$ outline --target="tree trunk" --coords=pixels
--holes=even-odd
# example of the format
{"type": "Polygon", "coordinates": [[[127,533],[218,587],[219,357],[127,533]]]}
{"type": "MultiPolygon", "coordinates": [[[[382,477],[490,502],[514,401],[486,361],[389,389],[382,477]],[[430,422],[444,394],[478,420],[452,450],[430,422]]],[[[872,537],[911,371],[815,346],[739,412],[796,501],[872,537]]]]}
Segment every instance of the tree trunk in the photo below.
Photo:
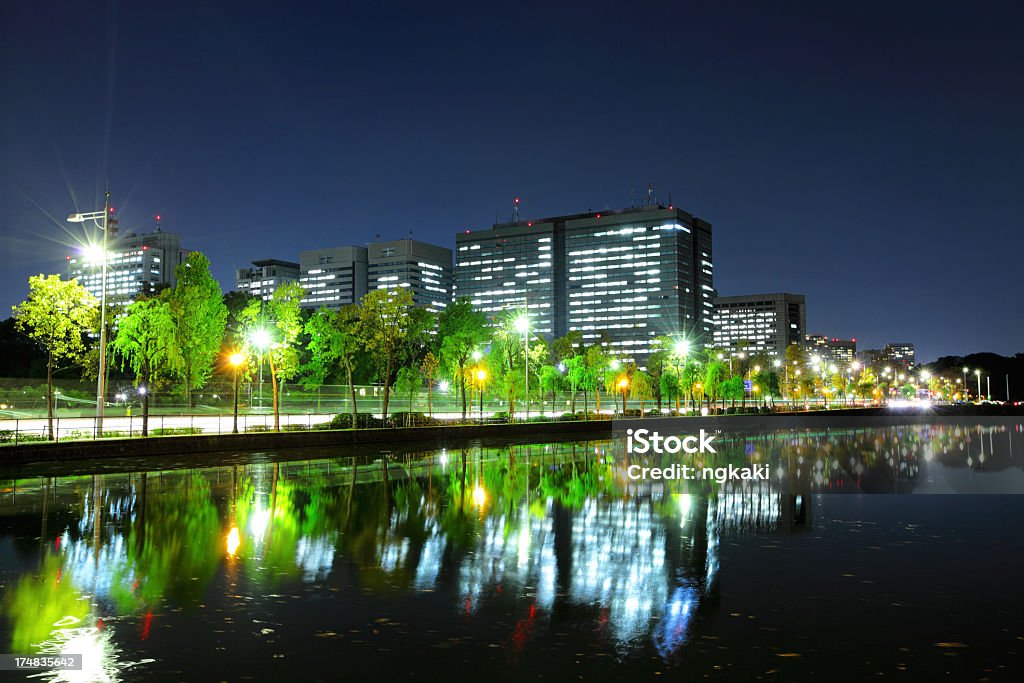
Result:
{"type": "Polygon", "coordinates": [[[144,367],[143,378],[143,387],[145,388],[145,392],[143,395],[142,436],[144,437],[148,436],[149,401],[149,396],[151,389],[150,374],[147,363],[144,367]]]}
{"type": "Polygon", "coordinates": [[[353,382],[351,363],[346,361],[345,365],[346,369],[348,384],[350,389],[351,399],[351,404],[352,428],[357,428],[357,396],[353,382]]]}
{"type": "Polygon", "coordinates": [[[48,352],[47,373],[47,396],[48,410],[47,414],[48,418],[48,440],[55,440],[53,429],[54,399],[53,392],[53,379],[52,375],[53,365],[53,356],[52,352],[48,352]]]}
{"type": "Polygon", "coordinates": [[[428,380],[427,391],[428,389],[428,416],[432,418],[432,380],[428,380]]]}
{"type": "Polygon", "coordinates": [[[278,384],[273,358],[271,353],[270,358],[270,364],[272,384],[274,423],[274,432],[280,432],[279,409],[278,384]]]}
{"type": "Polygon", "coordinates": [[[465,421],[467,417],[467,410],[466,387],[464,362],[459,367],[459,372],[461,388],[462,408],[462,419],[465,421]]]}
{"type": "Polygon", "coordinates": [[[385,424],[387,420],[391,385],[391,362],[389,358],[386,368],[384,380],[384,391],[382,409],[382,420],[385,424]]]}

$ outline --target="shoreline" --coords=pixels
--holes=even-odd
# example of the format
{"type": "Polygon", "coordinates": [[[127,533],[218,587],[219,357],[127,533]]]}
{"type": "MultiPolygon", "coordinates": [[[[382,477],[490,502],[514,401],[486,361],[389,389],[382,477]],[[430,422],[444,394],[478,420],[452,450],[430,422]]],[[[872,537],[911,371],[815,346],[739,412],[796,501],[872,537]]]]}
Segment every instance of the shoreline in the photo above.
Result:
{"type": "Polygon", "coordinates": [[[32,443],[0,447],[0,472],[26,465],[99,459],[186,456],[254,450],[258,451],[301,448],[387,445],[429,443],[431,448],[453,447],[457,444],[521,439],[525,437],[567,440],[577,437],[592,439],[611,439],[615,432],[631,427],[684,426],[688,429],[737,429],[836,427],[835,418],[884,418],[880,424],[904,424],[971,417],[980,418],[1023,416],[1024,412],[999,409],[979,410],[978,406],[943,406],[923,413],[880,407],[785,413],[636,418],[578,421],[560,421],[502,424],[473,424],[417,427],[267,432],[251,432],[238,434],[162,436],[32,443]]]}

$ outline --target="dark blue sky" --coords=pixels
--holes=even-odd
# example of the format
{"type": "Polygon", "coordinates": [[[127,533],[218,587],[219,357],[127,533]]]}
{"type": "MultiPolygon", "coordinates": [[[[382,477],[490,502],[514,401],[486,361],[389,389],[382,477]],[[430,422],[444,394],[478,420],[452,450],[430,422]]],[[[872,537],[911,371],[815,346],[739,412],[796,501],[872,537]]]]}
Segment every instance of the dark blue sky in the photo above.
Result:
{"type": "Polygon", "coordinates": [[[717,289],[723,294],[786,290],[807,294],[809,332],[856,337],[863,348],[900,340],[916,342],[922,359],[985,350],[1006,353],[1024,351],[1021,217],[1024,213],[1024,12],[1019,4],[793,3],[539,3],[440,5],[422,2],[340,3],[114,3],[6,3],[2,11],[2,169],[0,177],[0,304],[5,312],[26,294],[28,274],[63,271],[68,212],[95,208],[108,175],[123,227],[149,230],[157,212],[186,245],[208,253],[224,288],[233,287],[233,270],[256,258],[297,258],[298,250],[413,235],[451,247],[455,231],[507,219],[517,194],[528,217],[625,206],[653,180],[660,196],[713,223],[717,289]]]}

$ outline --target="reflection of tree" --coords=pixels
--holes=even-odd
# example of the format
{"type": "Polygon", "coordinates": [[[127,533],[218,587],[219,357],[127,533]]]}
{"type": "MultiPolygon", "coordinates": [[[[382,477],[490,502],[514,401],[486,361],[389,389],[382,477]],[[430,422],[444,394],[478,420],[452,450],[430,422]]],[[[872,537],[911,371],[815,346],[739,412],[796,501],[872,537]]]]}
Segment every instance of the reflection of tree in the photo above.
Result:
{"type": "Polygon", "coordinates": [[[50,638],[56,623],[66,618],[85,619],[90,609],[89,601],[83,598],[68,576],[64,575],[61,558],[48,552],[44,558],[37,574],[23,576],[12,589],[5,609],[11,624],[10,653],[31,653],[35,651],[33,646],[50,638]]]}

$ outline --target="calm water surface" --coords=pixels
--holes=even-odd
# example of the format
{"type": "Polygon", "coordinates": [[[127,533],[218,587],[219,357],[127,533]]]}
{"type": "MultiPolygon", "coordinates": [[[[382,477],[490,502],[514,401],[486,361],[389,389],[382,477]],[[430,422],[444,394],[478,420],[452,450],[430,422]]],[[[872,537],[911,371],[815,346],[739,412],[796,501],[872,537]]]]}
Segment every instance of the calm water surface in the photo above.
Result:
{"type": "Polygon", "coordinates": [[[145,471],[83,464],[2,483],[0,494],[0,585],[3,615],[0,650],[15,653],[83,653],[87,671],[45,674],[44,680],[334,680],[354,676],[468,679],[644,679],[656,674],[684,677],[844,680],[899,676],[907,680],[1020,679],[1024,629],[1020,587],[1024,496],[992,494],[1023,491],[1021,425],[939,425],[722,435],[719,454],[698,464],[768,462],[774,479],[750,486],[696,482],[631,482],[623,474],[629,461],[620,442],[521,444],[428,451],[296,455],[244,454],[191,470],[169,462],[145,471]],[[874,495],[918,492],[962,495],[874,495]]]}

